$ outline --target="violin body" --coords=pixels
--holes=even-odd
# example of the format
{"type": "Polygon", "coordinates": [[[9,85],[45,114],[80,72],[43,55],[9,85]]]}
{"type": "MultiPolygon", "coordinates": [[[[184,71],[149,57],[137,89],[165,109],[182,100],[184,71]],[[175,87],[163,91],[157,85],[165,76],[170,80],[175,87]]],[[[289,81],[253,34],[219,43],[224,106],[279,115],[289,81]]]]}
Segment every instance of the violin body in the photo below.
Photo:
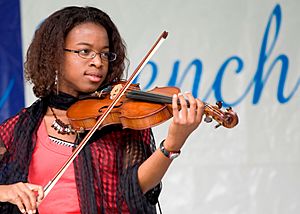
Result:
{"type": "MultiPolygon", "coordinates": [[[[126,95],[123,95],[100,126],[100,128],[110,125],[119,124],[124,128],[128,128],[136,130],[141,130],[161,124],[172,117],[172,107],[170,103],[147,102],[134,99],[127,98],[126,95]]],[[[116,94],[114,93],[106,94],[103,96],[80,100],[71,106],[67,111],[67,116],[72,127],[74,129],[78,131],[91,129],[95,124],[100,116],[105,112],[111,101],[113,99],[112,94],[116,94]]],[[[180,92],[179,88],[173,87],[157,87],[146,93],[151,93],[157,95],[171,96],[180,92]]],[[[129,91],[133,90],[137,91],[140,90],[137,84],[133,84],[129,89],[129,91]]]]}

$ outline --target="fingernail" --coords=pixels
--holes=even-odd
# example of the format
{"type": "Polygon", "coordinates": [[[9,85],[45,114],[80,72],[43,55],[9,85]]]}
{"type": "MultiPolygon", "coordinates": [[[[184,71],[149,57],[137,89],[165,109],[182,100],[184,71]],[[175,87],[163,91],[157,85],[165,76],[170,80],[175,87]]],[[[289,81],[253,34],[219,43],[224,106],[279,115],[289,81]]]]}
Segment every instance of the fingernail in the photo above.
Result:
{"type": "Polygon", "coordinates": [[[23,213],[27,212],[24,210],[26,209],[24,209],[19,210],[23,213]]]}
{"type": "Polygon", "coordinates": [[[33,213],[36,213],[36,210],[33,210],[33,213]]]}
{"type": "Polygon", "coordinates": [[[28,214],[32,214],[32,210],[30,210],[29,209],[28,214]]]}

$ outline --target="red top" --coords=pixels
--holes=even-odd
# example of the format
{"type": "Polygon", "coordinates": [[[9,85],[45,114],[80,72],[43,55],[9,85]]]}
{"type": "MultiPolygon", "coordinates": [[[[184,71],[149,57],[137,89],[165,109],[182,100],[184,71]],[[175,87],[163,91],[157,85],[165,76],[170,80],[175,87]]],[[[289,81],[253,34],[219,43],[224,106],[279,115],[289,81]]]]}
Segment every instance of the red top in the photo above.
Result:
{"type": "MultiPolygon", "coordinates": [[[[37,136],[37,141],[29,168],[29,174],[28,178],[30,183],[37,184],[45,187],[48,183],[54,177],[57,172],[65,162],[72,152],[72,148],[61,145],[54,143],[49,139],[45,124],[42,122],[38,129],[37,136]]],[[[71,214],[80,214],[80,210],[77,193],[73,163],[72,163],[42,202],[38,208],[39,213],[44,214],[59,213],[64,214],[66,213],[71,214]]]]}

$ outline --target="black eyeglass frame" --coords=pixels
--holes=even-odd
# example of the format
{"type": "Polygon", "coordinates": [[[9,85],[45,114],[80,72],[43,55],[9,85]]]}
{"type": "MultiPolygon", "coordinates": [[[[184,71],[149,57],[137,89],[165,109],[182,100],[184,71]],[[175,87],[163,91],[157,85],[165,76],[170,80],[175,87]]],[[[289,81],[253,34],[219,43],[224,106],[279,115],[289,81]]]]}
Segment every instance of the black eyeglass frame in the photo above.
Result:
{"type": "Polygon", "coordinates": [[[94,59],[98,53],[100,56],[101,60],[103,60],[111,62],[115,61],[117,57],[117,54],[112,52],[107,51],[105,52],[101,52],[97,53],[97,52],[91,49],[86,49],[75,50],[64,48],[64,51],[70,52],[78,54],[78,56],[84,59],[94,59]],[[87,56],[83,51],[87,51],[88,50],[90,55],[91,54],[92,54],[91,56],[87,56]]]}

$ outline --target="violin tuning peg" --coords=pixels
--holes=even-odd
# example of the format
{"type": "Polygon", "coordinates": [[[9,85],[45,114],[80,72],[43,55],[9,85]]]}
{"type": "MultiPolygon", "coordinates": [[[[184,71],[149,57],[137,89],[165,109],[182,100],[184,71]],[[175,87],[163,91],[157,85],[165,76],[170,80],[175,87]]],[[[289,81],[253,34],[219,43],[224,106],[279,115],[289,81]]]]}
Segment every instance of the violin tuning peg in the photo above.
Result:
{"type": "Polygon", "coordinates": [[[212,122],[212,118],[206,115],[204,119],[205,122],[208,123],[212,122]]]}
{"type": "Polygon", "coordinates": [[[216,104],[220,110],[222,107],[222,102],[221,101],[217,101],[216,104]]]}
{"type": "Polygon", "coordinates": [[[222,124],[220,123],[216,125],[215,128],[219,128],[222,124]]]}
{"type": "Polygon", "coordinates": [[[227,107],[226,110],[228,111],[232,110],[232,107],[227,107]]]}

